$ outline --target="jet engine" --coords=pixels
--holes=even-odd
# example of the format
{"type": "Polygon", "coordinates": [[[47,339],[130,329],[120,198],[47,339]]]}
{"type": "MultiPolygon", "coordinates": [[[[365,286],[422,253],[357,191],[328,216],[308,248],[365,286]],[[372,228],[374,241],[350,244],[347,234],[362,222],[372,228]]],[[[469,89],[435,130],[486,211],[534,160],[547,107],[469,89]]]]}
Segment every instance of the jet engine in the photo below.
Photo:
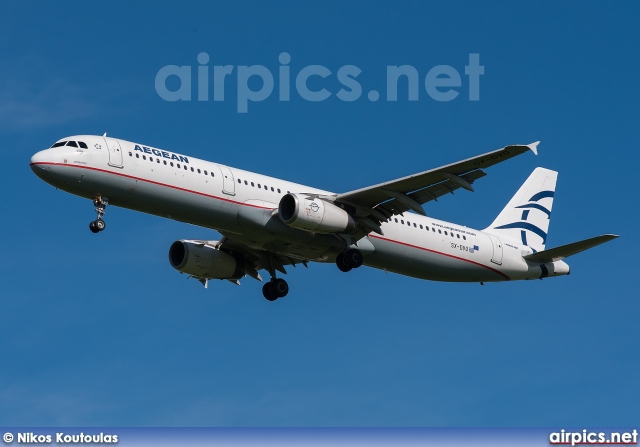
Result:
{"type": "Polygon", "coordinates": [[[353,218],[348,212],[332,203],[317,199],[308,198],[303,195],[288,193],[281,198],[278,208],[278,213],[281,220],[288,225],[295,228],[321,233],[341,233],[350,232],[355,228],[356,224],[353,218]]]}
{"type": "Polygon", "coordinates": [[[197,278],[212,279],[228,279],[232,280],[239,279],[244,275],[243,264],[231,255],[214,247],[218,241],[202,241],[180,240],[173,243],[169,250],[169,259],[170,263],[174,268],[182,273],[186,273],[197,278]]]}

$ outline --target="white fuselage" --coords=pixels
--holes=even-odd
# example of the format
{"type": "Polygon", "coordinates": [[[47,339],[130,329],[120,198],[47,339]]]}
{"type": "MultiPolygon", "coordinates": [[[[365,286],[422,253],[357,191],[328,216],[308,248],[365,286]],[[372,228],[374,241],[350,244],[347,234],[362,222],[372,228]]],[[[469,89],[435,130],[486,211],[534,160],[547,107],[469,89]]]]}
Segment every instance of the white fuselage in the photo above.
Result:
{"type": "MultiPolygon", "coordinates": [[[[214,229],[246,246],[297,259],[331,263],[344,248],[344,242],[330,234],[320,234],[292,228],[281,221],[276,211],[281,197],[289,192],[330,195],[330,192],[118,139],[86,135],[67,138],[85,143],[87,148],[63,146],[40,151],[31,158],[31,167],[39,177],[56,187],[85,198],[106,197],[110,204],[214,229]]],[[[497,236],[413,213],[391,218],[381,226],[384,236],[372,233],[356,243],[363,256],[365,265],[418,278],[442,281],[476,282],[530,279],[567,274],[568,266],[562,261],[542,265],[528,262],[522,256],[532,253],[531,248],[515,241],[500,240],[497,236]]]]}

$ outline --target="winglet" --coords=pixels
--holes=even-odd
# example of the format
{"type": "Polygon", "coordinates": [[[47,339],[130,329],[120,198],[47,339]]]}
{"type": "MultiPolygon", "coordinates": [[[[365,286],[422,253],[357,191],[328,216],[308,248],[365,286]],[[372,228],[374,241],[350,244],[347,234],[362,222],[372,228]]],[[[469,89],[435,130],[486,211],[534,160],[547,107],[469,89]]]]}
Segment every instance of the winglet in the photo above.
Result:
{"type": "Polygon", "coordinates": [[[538,153],[537,146],[539,145],[540,141],[537,141],[528,145],[527,146],[537,157],[538,153]]]}

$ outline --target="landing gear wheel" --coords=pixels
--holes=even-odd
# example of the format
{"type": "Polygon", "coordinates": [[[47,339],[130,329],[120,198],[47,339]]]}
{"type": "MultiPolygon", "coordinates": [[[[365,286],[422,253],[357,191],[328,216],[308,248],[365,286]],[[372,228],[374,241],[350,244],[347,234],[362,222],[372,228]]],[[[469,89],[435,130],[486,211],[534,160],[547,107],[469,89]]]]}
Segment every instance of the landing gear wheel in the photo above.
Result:
{"type": "Polygon", "coordinates": [[[351,268],[359,268],[363,263],[363,257],[360,251],[356,249],[348,249],[344,254],[344,264],[351,268]]]}
{"type": "Polygon", "coordinates": [[[288,283],[284,279],[280,278],[275,278],[270,283],[270,287],[274,294],[279,298],[283,298],[288,294],[289,288],[288,283]]]}
{"type": "Polygon", "coordinates": [[[106,227],[106,223],[101,219],[97,219],[99,220],[92,221],[89,226],[90,230],[94,233],[97,233],[103,231],[106,227]]]}
{"type": "Polygon", "coordinates": [[[353,269],[352,268],[346,265],[345,262],[345,257],[344,253],[341,253],[337,256],[336,260],[336,264],[339,269],[343,272],[348,272],[353,269]]]}
{"type": "Polygon", "coordinates": [[[288,283],[284,279],[278,278],[274,278],[269,282],[264,284],[262,288],[263,295],[266,299],[270,301],[274,301],[279,298],[282,298],[288,294],[289,288],[288,283]]]}
{"type": "Polygon", "coordinates": [[[269,282],[270,283],[265,283],[262,288],[262,292],[264,297],[269,301],[275,301],[278,297],[271,292],[271,283],[269,282]]]}
{"type": "Polygon", "coordinates": [[[359,267],[363,264],[363,257],[360,251],[356,249],[347,249],[344,253],[340,253],[336,258],[336,263],[338,267],[341,271],[346,272],[359,267]]]}
{"type": "Polygon", "coordinates": [[[266,252],[267,261],[265,267],[271,276],[271,280],[263,285],[262,291],[265,298],[270,301],[274,301],[279,298],[282,298],[288,294],[289,288],[286,280],[276,277],[276,270],[278,269],[284,271],[282,267],[278,268],[279,264],[281,266],[280,262],[277,259],[271,252],[266,252]]]}

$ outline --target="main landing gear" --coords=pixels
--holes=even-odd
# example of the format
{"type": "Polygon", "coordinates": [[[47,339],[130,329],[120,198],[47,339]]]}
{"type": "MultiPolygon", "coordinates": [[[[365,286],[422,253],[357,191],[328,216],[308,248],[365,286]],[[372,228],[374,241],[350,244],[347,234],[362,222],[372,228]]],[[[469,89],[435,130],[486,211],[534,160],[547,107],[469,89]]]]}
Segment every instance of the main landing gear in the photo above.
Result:
{"type": "Polygon", "coordinates": [[[262,288],[262,292],[265,298],[269,301],[274,301],[279,298],[282,298],[288,294],[289,288],[288,284],[285,279],[273,277],[269,282],[264,284],[262,288]]]}
{"type": "Polygon", "coordinates": [[[89,226],[90,230],[94,233],[102,232],[106,227],[106,223],[102,218],[105,213],[105,209],[108,203],[108,198],[98,197],[93,200],[94,205],[97,213],[97,219],[91,222],[89,226]]]}
{"type": "Polygon", "coordinates": [[[267,261],[267,269],[271,277],[271,280],[263,285],[262,290],[263,296],[269,301],[274,301],[287,295],[289,290],[288,282],[281,278],[276,278],[276,267],[285,274],[286,272],[284,269],[274,257],[273,253],[267,252],[266,263],[267,261]]]}
{"type": "Polygon", "coordinates": [[[350,248],[344,252],[339,254],[336,259],[336,264],[341,271],[347,272],[353,269],[358,268],[363,264],[363,257],[360,251],[357,249],[350,248]]]}

